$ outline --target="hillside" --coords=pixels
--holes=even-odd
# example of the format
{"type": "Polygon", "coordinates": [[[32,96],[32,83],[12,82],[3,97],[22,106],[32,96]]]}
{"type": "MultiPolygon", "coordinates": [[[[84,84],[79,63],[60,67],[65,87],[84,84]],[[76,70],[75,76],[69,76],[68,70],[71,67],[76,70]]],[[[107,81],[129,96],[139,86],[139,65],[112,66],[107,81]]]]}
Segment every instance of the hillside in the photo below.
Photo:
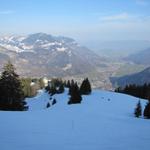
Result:
{"type": "Polygon", "coordinates": [[[126,58],[126,60],[131,61],[137,64],[147,65],[150,66],[150,58],[149,60],[150,52],[150,48],[146,49],[137,53],[130,55],[126,58]]]}
{"type": "Polygon", "coordinates": [[[126,86],[127,84],[131,84],[142,85],[146,83],[150,83],[150,77],[149,79],[150,75],[150,67],[149,67],[144,70],[140,72],[134,74],[122,76],[123,77],[113,77],[112,76],[111,81],[114,86],[117,86],[115,85],[123,87],[126,86]]]}
{"type": "MultiPolygon", "coordinates": [[[[95,71],[96,73],[97,68],[102,68],[107,66],[103,58],[102,58],[98,56],[93,52],[87,48],[79,45],[75,40],[67,37],[55,36],[49,35],[51,34],[41,33],[35,33],[37,34],[33,34],[25,36],[11,36],[1,37],[0,40],[0,61],[4,59],[10,59],[16,67],[18,71],[19,74],[25,76],[31,76],[31,77],[35,76],[39,77],[44,76],[48,76],[52,77],[55,76],[60,77],[68,75],[78,75],[84,73],[92,72],[95,71]]],[[[2,63],[1,66],[3,65],[2,63]]]]}
{"type": "MultiPolygon", "coordinates": [[[[67,91],[63,94],[53,96],[57,101],[56,105],[49,107],[51,108],[46,109],[46,105],[49,100],[49,95],[43,91],[40,91],[36,97],[28,99],[27,100],[29,107],[29,111],[25,112],[4,112],[0,111],[0,116],[1,120],[0,127],[0,144],[2,150],[10,150],[8,149],[19,150],[21,149],[26,150],[42,150],[40,149],[49,150],[49,149],[56,150],[62,149],[63,150],[100,150],[98,149],[107,150],[148,150],[150,146],[150,136],[148,131],[150,130],[149,121],[141,118],[136,118],[132,115],[136,104],[139,100],[137,98],[121,94],[110,92],[94,90],[92,95],[83,97],[82,104],[76,105],[67,105],[68,98],[67,91]]],[[[141,100],[143,108],[146,102],[147,101],[141,100]]]]}

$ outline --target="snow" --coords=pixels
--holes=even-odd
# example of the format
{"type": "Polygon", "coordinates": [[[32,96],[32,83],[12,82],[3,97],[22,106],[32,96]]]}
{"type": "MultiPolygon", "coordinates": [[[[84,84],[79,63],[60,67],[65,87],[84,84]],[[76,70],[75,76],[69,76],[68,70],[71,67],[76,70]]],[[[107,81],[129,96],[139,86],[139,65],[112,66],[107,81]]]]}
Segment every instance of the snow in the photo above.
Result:
{"type": "Polygon", "coordinates": [[[39,110],[46,109],[46,106],[49,101],[50,97],[50,95],[49,94],[44,92],[41,90],[39,90],[38,94],[36,94],[38,95],[32,98],[27,98],[26,101],[28,102],[29,110],[29,111],[34,110],[39,110]]]}
{"type": "Polygon", "coordinates": [[[13,36],[5,36],[1,38],[4,40],[5,40],[9,41],[13,39],[15,37],[13,36]]]}
{"type": "Polygon", "coordinates": [[[7,43],[16,43],[18,40],[20,42],[26,38],[26,36],[4,36],[3,38],[3,35],[0,39],[0,41],[7,43]]]}
{"type": "Polygon", "coordinates": [[[5,48],[16,52],[20,52],[23,51],[23,50],[19,48],[16,46],[15,46],[8,44],[0,44],[0,46],[5,47],[5,48]]]}
{"type": "Polygon", "coordinates": [[[68,64],[63,68],[61,68],[65,71],[72,68],[72,64],[68,64]]]}
{"type": "Polygon", "coordinates": [[[62,52],[66,51],[67,48],[63,47],[59,48],[58,46],[57,51],[62,52]]]}
{"type": "Polygon", "coordinates": [[[24,43],[20,43],[20,47],[21,46],[23,50],[30,50],[34,48],[33,45],[25,45],[24,43]]]}
{"type": "Polygon", "coordinates": [[[40,43],[44,41],[41,40],[37,39],[35,43],[40,43]]]}
{"type": "Polygon", "coordinates": [[[68,51],[68,56],[71,57],[72,56],[72,52],[70,51],[68,51]]]}
{"type": "Polygon", "coordinates": [[[17,40],[20,42],[26,39],[28,37],[26,36],[20,36],[20,38],[19,36],[17,40]]]}
{"type": "Polygon", "coordinates": [[[26,52],[35,52],[34,49],[37,45],[40,48],[48,49],[47,50],[51,48],[53,50],[52,48],[55,47],[57,48],[53,51],[63,52],[67,50],[68,49],[63,46],[63,43],[57,41],[51,42],[50,42],[47,40],[42,40],[38,39],[31,45],[26,44],[23,40],[29,37],[30,36],[6,36],[4,37],[0,37],[0,46],[1,46],[9,50],[14,51],[17,53],[26,52]]]}
{"type": "MultiPolygon", "coordinates": [[[[90,96],[83,96],[83,100],[81,104],[71,105],[67,105],[68,99],[67,91],[63,94],[55,95],[51,98],[57,100],[57,103],[49,108],[46,109],[46,105],[48,101],[51,103],[50,96],[43,90],[41,90],[36,97],[26,99],[30,108],[29,111],[23,112],[6,112],[0,111],[0,116],[1,120],[0,127],[0,144],[2,150],[42,150],[40,149],[48,150],[52,149],[53,150],[120,150],[149,150],[150,144],[150,136],[149,132],[150,128],[150,121],[142,118],[135,118],[133,115],[133,111],[139,99],[131,96],[111,92],[95,90],[93,92],[90,96]]],[[[142,107],[144,108],[146,101],[141,99],[142,107]]]]}
{"type": "Polygon", "coordinates": [[[48,47],[53,46],[57,44],[54,42],[50,43],[47,43],[40,46],[44,48],[50,48],[48,47]]]}
{"type": "Polygon", "coordinates": [[[21,53],[21,52],[34,52],[34,50],[33,49],[34,47],[32,45],[29,46],[29,45],[25,45],[24,43],[21,43],[19,44],[19,47],[11,44],[0,44],[0,46],[5,47],[6,49],[16,52],[16,53],[21,53]],[[20,47],[20,48],[19,48],[20,47]]]}

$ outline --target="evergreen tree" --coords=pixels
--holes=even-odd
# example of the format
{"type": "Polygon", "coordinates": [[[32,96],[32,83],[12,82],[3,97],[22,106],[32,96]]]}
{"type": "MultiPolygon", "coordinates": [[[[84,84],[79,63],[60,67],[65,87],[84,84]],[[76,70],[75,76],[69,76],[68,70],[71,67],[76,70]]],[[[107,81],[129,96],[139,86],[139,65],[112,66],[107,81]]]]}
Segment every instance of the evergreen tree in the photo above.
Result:
{"type": "Polygon", "coordinates": [[[45,90],[48,92],[50,92],[50,86],[49,85],[45,87],[45,90]]]}
{"type": "Polygon", "coordinates": [[[76,84],[75,84],[70,87],[71,91],[70,89],[71,93],[70,94],[71,96],[68,102],[68,104],[74,104],[81,103],[82,99],[79,89],[78,85],[76,84]]]}
{"type": "Polygon", "coordinates": [[[61,83],[58,89],[58,92],[56,93],[63,93],[64,91],[64,85],[62,84],[61,83]]]}
{"type": "Polygon", "coordinates": [[[55,105],[57,103],[56,99],[53,99],[52,104],[53,105],[55,105]]]}
{"type": "Polygon", "coordinates": [[[67,87],[67,84],[66,79],[63,83],[64,87],[67,87]]]}
{"type": "Polygon", "coordinates": [[[68,84],[69,82],[70,84],[68,88],[69,88],[68,95],[71,95],[72,93],[73,88],[75,84],[78,84],[76,83],[75,83],[73,79],[71,80],[71,84],[69,80],[68,84]]]}
{"type": "Polygon", "coordinates": [[[24,110],[28,107],[25,107],[24,94],[22,85],[18,75],[15,72],[14,66],[9,62],[4,66],[4,71],[2,73],[0,81],[0,109],[5,110],[24,110]]]}
{"type": "Polygon", "coordinates": [[[144,112],[144,116],[145,118],[150,119],[150,100],[145,107],[144,112]]]}
{"type": "Polygon", "coordinates": [[[72,94],[72,90],[74,85],[70,85],[68,93],[68,95],[71,95],[72,94]]]}
{"type": "Polygon", "coordinates": [[[48,102],[46,106],[46,108],[49,108],[50,107],[50,103],[48,102]]]}
{"type": "Polygon", "coordinates": [[[127,85],[123,88],[122,86],[122,88],[120,87],[115,90],[115,92],[125,93],[133,96],[138,97],[145,99],[148,99],[150,96],[150,84],[146,84],[146,83],[143,85],[139,85],[131,84],[127,85]]]}
{"type": "Polygon", "coordinates": [[[138,117],[142,115],[142,107],[139,99],[139,102],[138,102],[134,112],[135,117],[138,117]]]}
{"type": "Polygon", "coordinates": [[[73,79],[71,81],[71,85],[72,87],[75,83],[73,79]]]}
{"type": "Polygon", "coordinates": [[[92,90],[91,91],[91,86],[89,81],[87,77],[86,79],[84,79],[80,87],[80,93],[84,95],[86,95],[90,94],[92,90]]]}
{"type": "Polygon", "coordinates": [[[49,89],[49,94],[51,94],[51,96],[57,93],[57,90],[55,84],[51,84],[50,88],[49,89]]]}
{"type": "Polygon", "coordinates": [[[71,85],[70,80],[68,80],[66,86],[66,87],[70,88],[71,85]]]}

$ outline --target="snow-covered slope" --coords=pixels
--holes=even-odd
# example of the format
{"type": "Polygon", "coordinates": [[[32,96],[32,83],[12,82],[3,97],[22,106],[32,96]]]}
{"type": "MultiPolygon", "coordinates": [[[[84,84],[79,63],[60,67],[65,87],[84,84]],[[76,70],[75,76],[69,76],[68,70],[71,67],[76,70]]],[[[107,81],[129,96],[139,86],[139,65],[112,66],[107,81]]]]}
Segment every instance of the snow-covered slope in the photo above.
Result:
{"type": "MultiPolygon", "coordinates": [[[[133,111],[138,99],[133,97],[121,94],[110,92],[96,90],[89,96],[84,96],[83,99],[82,104],[71,105],[67,105],[68,98],[67,91],[63,94],[53,96],[57,101],[57,103],[49,108],[46,109],[46,105],[48,101],[52,101],[49,95],[43,91],[40,91],[38,95],[35,98],[27,99],[29,107],[29,111],[25,112],[0,112],[0,116],[1,120],[0,125],[0,145],[2,150],[42,150],[40,149],[47,150],[105,150],[149,150],[150,144],[150,136],[149,132],[150,128],[150,121],[145,119],[139,118],[135,118],[133,115],[133,111]]],[[[146,102],[147,101],[141,100],[143,108],[146,102]]]]}

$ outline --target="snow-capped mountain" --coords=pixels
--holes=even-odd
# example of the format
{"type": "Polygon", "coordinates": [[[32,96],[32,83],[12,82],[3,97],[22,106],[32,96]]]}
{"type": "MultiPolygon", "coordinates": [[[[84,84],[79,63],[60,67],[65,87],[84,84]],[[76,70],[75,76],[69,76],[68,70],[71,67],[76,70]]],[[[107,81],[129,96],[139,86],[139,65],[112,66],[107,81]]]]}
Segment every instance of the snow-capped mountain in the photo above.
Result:
{"type": "Polygon", "coordinates": [[[95,71],[100,67],[105,67],[106,65],[103,61],[105,60],[103,59],[87,48],[85,47],[80,46],[76,41],[70,38],[58,36],[58,37],[43,33],[37,33],[32,35],[24,36],[9,36],[1,37],[0,40],[0,59],[4,57],[5,55],[5,62],[8,58],[9,59],[16,65],[16,67],[21,75],[30,76],[44,76],[42,75],[51,76],[57,76],[76,75],[95,71]]]}
{"type": "Polygon", "coordinates": [[[55,51],[53,50],[59,51],[63,51],[67,50],[67,46],[76,45],[77,45],[73,39],[64,37],[56,37],[43,33],[38,33],[27,36],[9,36],[1,37],[0,40],[0,46],[1,46],[9,50],[16,52],[16,53],[25,52],[31,51],[32,52],[36,50],[37,48],[40,49],[45,49],[55,51]]]}

